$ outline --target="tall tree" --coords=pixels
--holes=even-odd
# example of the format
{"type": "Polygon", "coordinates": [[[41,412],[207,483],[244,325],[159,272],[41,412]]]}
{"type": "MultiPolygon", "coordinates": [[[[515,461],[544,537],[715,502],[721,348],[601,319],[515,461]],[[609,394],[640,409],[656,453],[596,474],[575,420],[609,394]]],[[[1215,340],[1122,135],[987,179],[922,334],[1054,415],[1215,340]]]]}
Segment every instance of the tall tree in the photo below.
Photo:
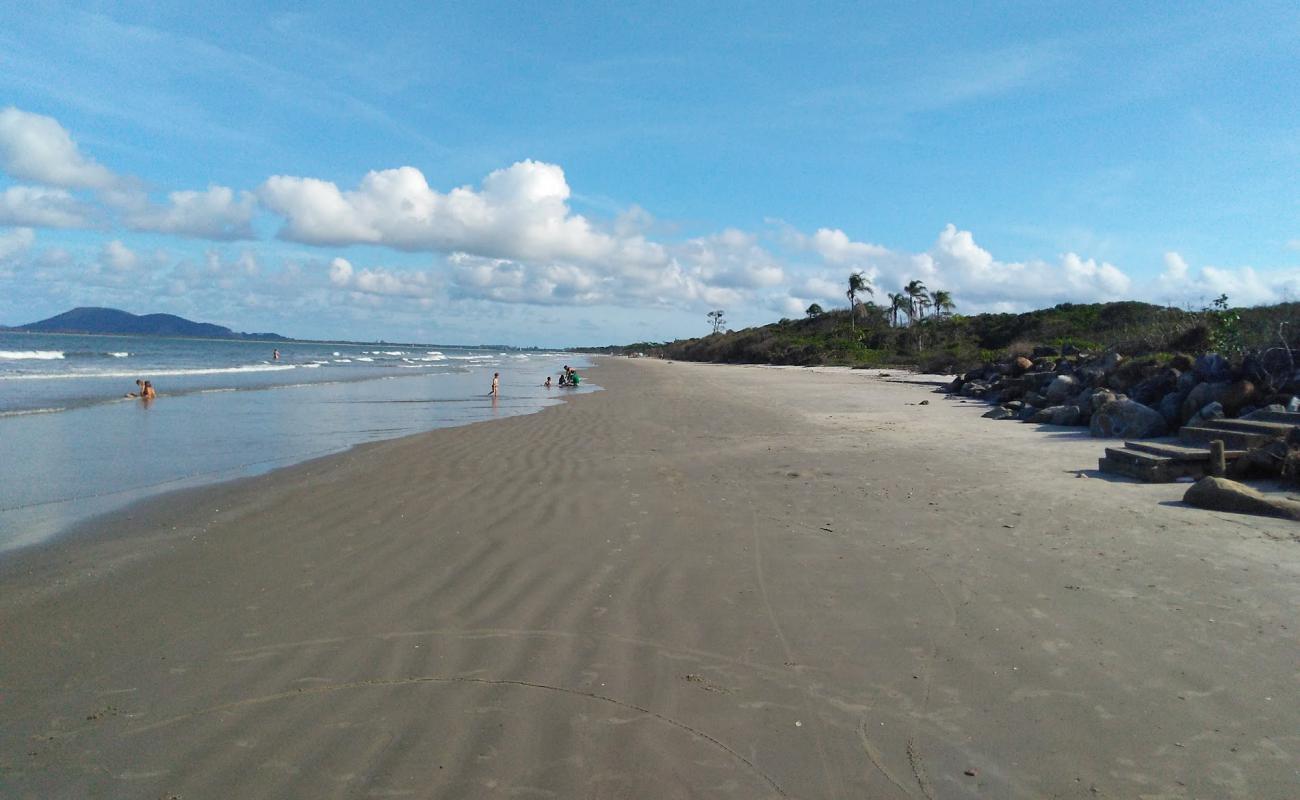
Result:
{"type": "Polygon", "coordinates": [[[930,292],[930,299],[937,315],[941,317],[946,317],[950,315],[955,308],[955,304],[952,299],[950,292],[940,289],[930,292]]]}
{"type": "Polygon", "coordinates": [[[859,294],[863,293],[874,295],[874,289],[869,282],[861,272],[853,272],[848,279],[848,288],[846,295],[850,302],[850,314],[851,328],[856,329],[856,319],[859,294]]]}
{"type": "Polygon", "coordinates": [[[889,311],[891,318],[891,322],[894,327],[898,327],[900,313],[906,313],[909,305],[909,298],[901,293],[890,293],[887,295],[890,301],[889,311]]]}
{"type": "Polygon", "coordinates": [[[724,316],[724,310],[719,309],[717,310],[711,311],[707,314],[714,334],[718,333],[725,323],[724,316]]]}
{"type": "Polygon", "coordinates": [[[809,318],[813,318],[821,315],[824,313],[824,309],[817,303],[813,303],[806,309],[806,313],[809,318]]]}
{"type": "Polygon", "coordinates": [[[909,313],[909,321],[916,321],[924,317],[924,306],[928,304],[927,288],[922,281],[918,279],[914,279],[905,286],[904,291],[908,296],[911,302],[911,313],[909,313]]]}

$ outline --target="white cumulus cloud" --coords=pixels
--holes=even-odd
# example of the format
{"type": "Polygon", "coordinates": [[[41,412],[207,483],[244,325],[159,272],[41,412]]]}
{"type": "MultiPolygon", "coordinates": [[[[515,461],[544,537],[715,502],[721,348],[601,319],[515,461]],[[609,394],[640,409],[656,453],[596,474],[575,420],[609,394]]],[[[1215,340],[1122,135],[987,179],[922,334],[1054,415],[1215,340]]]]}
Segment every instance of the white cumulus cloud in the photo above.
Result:
{"type": "Polygon", "coordinates": [[[251,222],[257,201],[252,193],[245,191],[236,192],[224,186],[212,186],[204,191],[177,191],[169,193],[166,205],[156,205],[141,196],[131,200],[118,200],[120,204],[129,206],[122,216],[126,225],[135,230],[163,233],[189,237],[217,240],[249,239],[253,237],[251,222]]]}
{"type": "Polygon", "coordinates": [[[12,177],[49,186],[69,188],[108,189],[120,181],[113,172],[81,153],[71,135],[53,118],[20,110],[11,106],[0,110],[0,167],[12,177]]]}
{"type": "Polygon", "coordinates": [[[96,210],[81,201],[64,189],[20,185],[9,187],[0,193],[0,224],[49,228],[81,228],[94,227],[98,223],[96,210]]]}
{"type": "Polygon", "coordinates": [[[431,297],[438,288],[433,276],[426,272],[392,270],[380,267],[356,269],[351,263],[342,258],[334,258],[329,265],[328,276],[331,287],[368,295],[422,299],[431,297]]]}

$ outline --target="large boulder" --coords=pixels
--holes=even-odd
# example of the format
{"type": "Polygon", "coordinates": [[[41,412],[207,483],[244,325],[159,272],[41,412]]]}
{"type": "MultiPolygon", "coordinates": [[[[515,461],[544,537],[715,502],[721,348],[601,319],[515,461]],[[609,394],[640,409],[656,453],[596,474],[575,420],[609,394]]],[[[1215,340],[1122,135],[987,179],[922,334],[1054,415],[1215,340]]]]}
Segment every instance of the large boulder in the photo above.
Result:
{"type": "Polygon", "coordinates": [[[983,414],[982,417],[995,420],[1000,420],[1013,419],[1017,416],[1016,412],[1004,406],[998,406],[983,414]]]}
{"type": "Polygon", "coordinates": [[[1202,479],[1188,489],[1184,496],[1184,502],[1199,508],[1220,511],[1267,516],[1300,521],[1300,503],[1282,498],[1269,497],[1246,485],[1224,478],[1209,476],[1202,479]]]}
{"type": "Polygon", "coordinates": [[[1079,424],[1082,416],[1081,409],[1076,405],[1066,405],[1047,409],[1052,412],[1048,421],[1048,424],[1060,426],[1073,426],[1079,424]]]}
{"type": "Polygon", "coordinates": [[[1208,404],[1187,420],[1186,425],[1192,427],[1198,427],[1209,421],[1222,418],[1226,415],[1222,403],[1216,401],[1208,404]]]}
{"type": "Polygon", "coordinates": [[[1145,405],[1154,406],[1167,394],[1175,389],[1181,376],[1179,370],[1166,368],[1147,378],[1136,385],[1128,392],[1132,399],[1145,405]]]}
{"type": "Polygon", "coordinates": [[[1011,374],[1016,375],[1021,375],[1030,370],[1033,366],[1033,362],[1029,359],[1023,356],[1017,356],[1011,363],[1011,374]]]}
{"type": "Polygon", "coordinates": [[[1255,402],[1259,395],[1256,385],[1251,381],[1243,379],[1230,384],[1220,400],[1228,416],[1236,416],[1242,408],[1255,402]]]}
{"type": "Polygon", "coordinates": [[[1182,406],[1186,396],[1183,392],[1175,391],[1166,395],[1155,408],[1159,411],[1166,421],[1167,425],[1171,430],[1180,427],[1182,420],[1182,406]]]}
{"type": "Polygon", "coordinates": [[[1089,414],[1095,413],[1108,403],[1116,401],[1118,397],[1115,393],[1107,389],[1101,388],[1087,390],[1079,396],[1077,404],[1089,414]]]}
{"type": "Polygon", "coordinates": [[[1078,391],[1078,382],[1070,375],[1059,375],[1048,385],[1045,395],[1048,402],[1053,405],[1060,404],[1068,398],[1073,397],[1078,391]]]}
{"type": "Polygon", "coordinates": [[[1163,436],[1167,433],[1168,427],[1163,416],[1149,407],[1128,399],[1123,399],[1107,403],[1091,416],[1090,423],[1090,431],[1093,437],[1110,438],[1130,438],[1137,439],[1163,436]]]}
{"type": "Polygon", "coordinates": [[[1207,382],[1196,385],[1187,396],[1183,403],[1182,412],[1182,419],[1189,419],[1205,406],[1213,402],[1223,402],[1232,384],[1225,382],[1219,382],[1211,383],[1207,382]]]}
{"type": "Polygon", "coordinates": [[[1211,383],[1228,381],[1231,377],[1232,370],[1229,361],[1224,357],[1216,353],[1207,353],[1197,358],[1194,363],[1193,370],[1201,381],[1211,383]]]}

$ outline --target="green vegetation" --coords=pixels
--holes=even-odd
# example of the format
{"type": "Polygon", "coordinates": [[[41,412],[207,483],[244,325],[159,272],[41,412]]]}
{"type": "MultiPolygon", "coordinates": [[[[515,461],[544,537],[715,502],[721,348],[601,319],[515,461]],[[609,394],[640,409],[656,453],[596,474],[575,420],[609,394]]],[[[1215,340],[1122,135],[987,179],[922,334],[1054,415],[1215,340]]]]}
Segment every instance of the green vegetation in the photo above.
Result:
{"type": "Polygon", "coordinates": [[[615,353],[639,352],[674,359],[715,362],[802,365],[831,364],[857,366],[909,365],[936,372],[958,372],[1009,353],[1029,355],[1036,346],[1070,347],[1083,351],[1113,350],[1125,355],[1219,352],[1227,354],[1300,346],[1300,302],[1250,308],[1231,308],[1225,296],[1215,301],[1213,308],[1192,311],[1132,301],[1097,304],[1064,304],[1025,313],[958,315],[953,312],[951,297],[940,290],[931,292],[916,280],[897,295],[890,294],[890,306],[855,302],[853,311],[823,311],[810,308],[806,319],[786,320],[754,328],[665,343],[644,343],[603,349],[615,353]]]}

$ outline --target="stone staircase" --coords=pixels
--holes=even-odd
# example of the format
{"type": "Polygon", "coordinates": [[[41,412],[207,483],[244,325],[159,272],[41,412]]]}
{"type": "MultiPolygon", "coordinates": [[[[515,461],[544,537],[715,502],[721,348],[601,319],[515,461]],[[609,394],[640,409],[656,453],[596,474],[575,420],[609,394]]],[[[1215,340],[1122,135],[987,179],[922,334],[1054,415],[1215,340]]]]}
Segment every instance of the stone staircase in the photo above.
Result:
{"type": "Polygon", "coordinates": [[[1217,440],[1224,443],[1226,461],[1230,462],[1244,455],[1248,450],[1288,436],[1292,430],[1300,426],[1300,413],[1284,412],[1258,412],[1249,419],[1219,419],[1204,422],[1196,426],[1185,426],[1178,433],[1178,443],[1126,441],[1122,447],[1108,447],[1099,462],[1101,472],[1128,476],[1148,482],[1171,482],[1183,477],[1199,478],[1211,473],[1211,442],[1217,440]]]}

